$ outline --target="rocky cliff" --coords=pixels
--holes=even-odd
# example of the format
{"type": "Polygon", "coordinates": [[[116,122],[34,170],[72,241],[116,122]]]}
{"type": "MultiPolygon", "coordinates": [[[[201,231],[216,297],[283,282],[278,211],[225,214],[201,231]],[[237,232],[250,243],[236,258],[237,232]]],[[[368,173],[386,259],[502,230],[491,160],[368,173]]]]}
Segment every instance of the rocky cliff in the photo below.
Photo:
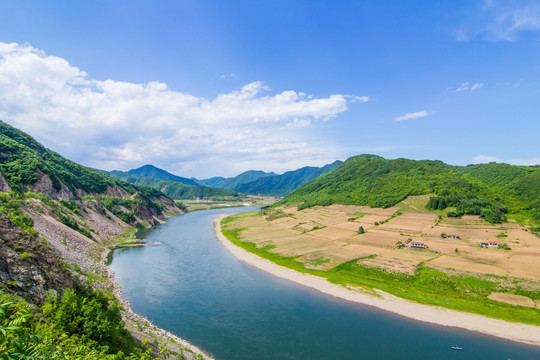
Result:
{"type": "Polygon", "coordinates": [[[71,274],[64,265],[63,260],[47,243],[32,236],[22,230],[6,216],[0,212],[0,275],[1,285],[6,291],[17,293],[33,302],[42,302],[48,290],[59,291],[73,287],[73,280],[71,274]]]}

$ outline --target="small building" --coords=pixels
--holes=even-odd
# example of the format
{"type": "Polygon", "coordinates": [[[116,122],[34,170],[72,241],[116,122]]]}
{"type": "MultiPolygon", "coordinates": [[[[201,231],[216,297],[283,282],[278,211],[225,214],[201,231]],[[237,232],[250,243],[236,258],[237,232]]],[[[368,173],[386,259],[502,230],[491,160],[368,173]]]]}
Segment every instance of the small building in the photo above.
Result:
{"type": "Polygon", "coordinates": [[[426,246],[423,242],[411,242],[410,247],[413,248],[423,249],[427,248],[427,244],[426,246]]]}
{"type": "Polygon", "coordinates": [[[412,240],[412,238],[408,238],[406,242],[406,244],[409,244],[412,240]]]}
{"type": "Polygon", "coordinates": [[[498,242],[494,241],[490,241],[489,243],[489,247],[494,248],[498,248],[499,246],[498,242]]]}
{"type": "Polygon", "coordinates": [[[487,242],[481,242],[480,245],[481,248],[487,248],[489,245],[489,243],[487,242]]]}

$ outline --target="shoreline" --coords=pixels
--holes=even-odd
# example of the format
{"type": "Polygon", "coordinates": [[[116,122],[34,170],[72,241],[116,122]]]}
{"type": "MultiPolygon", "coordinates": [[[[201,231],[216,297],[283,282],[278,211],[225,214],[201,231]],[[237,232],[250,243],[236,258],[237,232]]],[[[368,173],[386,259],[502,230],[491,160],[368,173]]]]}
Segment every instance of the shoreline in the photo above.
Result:
{"type": "Polygon", "coordinates": [[[443,326],[456,327],[531,345],[540,346],[540,327],[526,324],[508,322],[503,320],[491,318],[476,314],[457,311],[440,307],[421,304],[406,300],[381,291],[377,291],[380,297],[354,291],[339,285],[333,284],[323,278],[308,274],[298,272],[289,268],[284,267],[262,258],[235,245],[224,236],[221,231],[221,220],[228,215],[224,214],[214,219],[214,230],[217,240],[223,244],[227,250],[233,254],[237,259],[273,275],[311,288],[328,295],[352,302],[370,306],[415,320],[443,326]]]}

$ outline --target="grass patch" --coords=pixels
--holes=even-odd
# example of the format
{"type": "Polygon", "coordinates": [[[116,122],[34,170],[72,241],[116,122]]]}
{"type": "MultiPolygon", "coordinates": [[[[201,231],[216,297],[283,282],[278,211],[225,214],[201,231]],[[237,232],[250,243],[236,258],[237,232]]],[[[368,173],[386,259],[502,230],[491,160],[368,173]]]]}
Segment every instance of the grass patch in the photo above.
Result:
{"type": "Polygon", "coordinates": [[[319,266],[327,263],[330,262],[330,259],[327,259],[323,257],[321,257],[308,261],[309,264],[313,266],[319,266]]]}
{"type": "Polygon", "coordinates": [[[363,217],[368,214],[364,212],[355,212],[349,215],[352,217],[348,218],[348,221],[353,221],[363,217]]]}
{"type": "Polygon", "coordinates": [[[406,213],[410,212],[415,213],[428,213],[432,212],[425,208],[430,196],[422,195],[420,196],[409,196],[405,199],[397,204],[396,205],[401,211],[406,213]]]}

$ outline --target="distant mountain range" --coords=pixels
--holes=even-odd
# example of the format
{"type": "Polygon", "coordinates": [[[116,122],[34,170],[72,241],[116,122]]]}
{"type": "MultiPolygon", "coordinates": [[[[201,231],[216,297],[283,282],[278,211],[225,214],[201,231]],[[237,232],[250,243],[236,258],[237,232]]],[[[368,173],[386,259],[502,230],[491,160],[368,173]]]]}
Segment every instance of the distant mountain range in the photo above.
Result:
{"type": "Polygon", "coordinates": [[[266,172],[259,170],[250,170],[242,173],[234,177],[228,178],[219,177],[215,177],[208,179],[204,179],[202,180],[192,179],[201,185],[211,186],[221,188],[238,191],[238,189],[244,185],[262,178],[273,176],[276,176],[277,174],[270,172],[266,172]]]}
{"type": "Polygon", "coordinates": [[[236,196],[239,192],[249,194],[275,196],[284,196],[305,183],[317,177],[338,167],[342,162],[336,161],[320,168],[314,167],[305,167],[279,175],[275,173],[256,170],[246,171],[232,178],[216,177],[201,180],[194,178],[189,179],[177,176],[151,165],[145,165],[139,168],[130,170],[126,172],[120,171],[112,171],[106,173],[116,178],[131,183],[149,186],[159,190],[168,196],[174,199],[209,198],[223,196],[236,196]]]}
{"type": "Polygon", "coordinates": [[[307,182],[335,169],[343,163],[340,161],[335,161],[335,162],[319,168],[317,167],[305,167],[292,171],[287,172],[281,175],[268,175],[249,182],[239,183],[234,186],[234,190],[245,193],[254,194],[262,194],[276,196],[285,196],[307,182]]]}
{"type": "Polygon", "coordinates": [[[164,170],[148,165],[146,165],[141,168],[131,170],[127,172],[117,171],[105,172],[115,178],[133,184],[144,185],[158,190],[173,199],[178,200],[199,199],[218,198],[222,198],[226,196],[238,196],[237,192],[226,189],[216,188],[198,185],[193,180],[179,177],[169,173],[164,170]],[[175,178],[183,180],[164,180],[164,178],[173,179],[175,178]],[[136,175],[142,173],[149,175],[149,176],[136,175]],[[152,177],[157,175],[157,178],[152,177]]]}

